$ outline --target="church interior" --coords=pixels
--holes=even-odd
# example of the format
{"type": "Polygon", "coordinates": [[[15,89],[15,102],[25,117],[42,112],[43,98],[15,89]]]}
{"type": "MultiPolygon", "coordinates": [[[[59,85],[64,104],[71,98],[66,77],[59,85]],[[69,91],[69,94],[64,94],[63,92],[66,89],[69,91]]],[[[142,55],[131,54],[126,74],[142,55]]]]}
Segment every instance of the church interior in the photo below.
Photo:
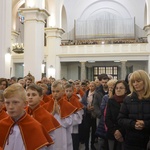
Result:
{"type": "Polygon", "coordinates": [[[101,73],[106,73],[111,75],[117,79],[125,79],[125,76],[135,70],[140,69],[144,70],[150,73],[150,0],[80,0],[1,0],[0,3],[0,23],[1,21],[0,28],[0,76],[10,78],[13,76],[22,77],[30,73],[34,76],[36,80],[40,80],[44,76],[59,79],[63,78],[77,80],[77,79],[84,80],[84,79],[93,80],[101,73]]]}

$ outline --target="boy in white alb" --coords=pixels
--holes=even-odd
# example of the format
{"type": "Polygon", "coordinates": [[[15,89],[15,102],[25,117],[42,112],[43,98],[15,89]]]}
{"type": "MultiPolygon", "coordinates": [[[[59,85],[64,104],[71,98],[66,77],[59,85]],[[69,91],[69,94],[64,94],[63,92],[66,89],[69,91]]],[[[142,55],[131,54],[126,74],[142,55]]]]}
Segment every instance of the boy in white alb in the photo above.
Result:
{"type": "Polygon", "coordinates": [[[51,100],[47,103],[42,106],[51,113],[52,113],[59,123],[60,123],[61,127],[55,130],[55,141],[54,146],[55,150],[73,150],[72,142],[72,138],[71,136],[73,120],[72,115],[77,109],[76,107],[75,107],[70,103],[66,100],[64,98],[64,88],[61,82],[59,81],[55,81],[52,85],[52,96],[51,100]]]}
{"type": "Polygon", "coordinates": [[[74,89],[73,85],[69,84],[65,85],[65,97],[67,101],[71,103],[71,104],[77,108],[77,111],[76,112],[72,114],[73,122],[72,134],[73,146],[73,150],[79,150],[79,136],[78,129],[78,125],[81,124],[83,116],[83,106],[84,108],[83,103],[82,105],[79,101],[79,97],[76,95],[72,93],[74,93],[74,89]]]}
{"type": "Polygon", "coordinates": [[[12,85],[5,89],[4,92],[5,105],[9,116],[5,118],[0,121],[0,147],[1,147],[5,150],[46,150],[48,146],[52,144],[53,142],[52,140],[45,129],[41,124],[31,117],[24,111],[24,107],[26,106],[26,93],[23,87],[19,84],[12,84],[12,85]]]}

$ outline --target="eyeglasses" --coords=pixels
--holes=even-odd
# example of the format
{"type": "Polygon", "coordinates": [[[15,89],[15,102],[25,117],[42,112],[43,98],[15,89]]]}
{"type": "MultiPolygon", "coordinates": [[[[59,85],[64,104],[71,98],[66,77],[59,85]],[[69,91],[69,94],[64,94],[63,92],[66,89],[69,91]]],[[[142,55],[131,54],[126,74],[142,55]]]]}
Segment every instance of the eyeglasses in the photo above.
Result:
{"type": "Polygon", "coordinates": [[[118,87],[120,88],[116,87],[115,90],[122,90],[126,88],[123,87],[118,87]]]}

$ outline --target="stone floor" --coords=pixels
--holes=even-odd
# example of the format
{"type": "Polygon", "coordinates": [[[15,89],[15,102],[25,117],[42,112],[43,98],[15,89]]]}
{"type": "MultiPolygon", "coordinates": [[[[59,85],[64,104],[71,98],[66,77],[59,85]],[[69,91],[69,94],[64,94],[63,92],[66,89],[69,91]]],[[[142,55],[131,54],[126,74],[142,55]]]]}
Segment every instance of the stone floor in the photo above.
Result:
{"type": "MultiPolygon", "coordinates": [[[[80,144],[79,150],[85,150],[85,148],[84,144],[80,144]]],[[[99,141],[98,139],[98,143],[96,143],[94,144],[97,150],[99,150],[99,141]]]]}

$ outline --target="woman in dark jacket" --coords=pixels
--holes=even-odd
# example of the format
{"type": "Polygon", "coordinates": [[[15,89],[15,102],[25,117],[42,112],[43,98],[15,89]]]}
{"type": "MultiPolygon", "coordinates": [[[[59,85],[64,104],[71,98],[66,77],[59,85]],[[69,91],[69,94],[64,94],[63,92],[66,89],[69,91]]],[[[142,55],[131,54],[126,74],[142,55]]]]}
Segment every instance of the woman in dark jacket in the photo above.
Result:
{"type": "Polygon", "coordinates": [[[89,144],[90,132],[90,128],[92,129],[91,136],[91,150],[96,150],[95,146],[94,145],[95,139],[96,123],[96,115],[94,111],[93,101],[94,99],[94,95],[95,97],[97,93],[95,92],[96,86],[95,82],[93,81],[91,82],[90,82],[89,86],[89,90],[87,90],[87,91],[83,97],[81,103],[85,104],[84,105],[84,129],[85,150],[89,150],[89,144]]]}
{"type": "Polygon", "coordinates": [[[108,99],[112,97],[113,96],[112,92],[113,94],[113,90],[115,85],[117,81],[116,79],[112,79],[107,82],[108,90],[108,94],[103,96],[102,101],[100,107],[101,112],[101,116],[99,121],[98,126],[96,130],[96,134],[99,138],[100,136],[100,150],[103,149],[108,150],[108,141],[106,137],[105,118],[105,111],[108,101],[108,99]]]}
{"type": "Polygon", "coordinates": [[[123,101],[127,94],[128,89],[128,85],[124,80],[121,80],[117,81],[113,90],[113,94],[112,98],[109,99],[108,102],[106,110],[106,118],[105,122],[107,127],[107,136],[108,140],[109,150],[122,150],[122,144],[123,140],[124,128],[118,125],[117,120],[120,108],[123,101]]]}
{"type": "Polygon", "coordinates": [[[150,134],[150,80],[148,75],[145,71],[141,70],[138,70],[133,72],[130,78],[129,84],[131,93],[130,95],[126,97],[121,107],[120,112],[118,117],[118,121],[119,125],[125,128],[126,130],[124,146],[124,150],[146,150],[146,149],[150,134]]]}

